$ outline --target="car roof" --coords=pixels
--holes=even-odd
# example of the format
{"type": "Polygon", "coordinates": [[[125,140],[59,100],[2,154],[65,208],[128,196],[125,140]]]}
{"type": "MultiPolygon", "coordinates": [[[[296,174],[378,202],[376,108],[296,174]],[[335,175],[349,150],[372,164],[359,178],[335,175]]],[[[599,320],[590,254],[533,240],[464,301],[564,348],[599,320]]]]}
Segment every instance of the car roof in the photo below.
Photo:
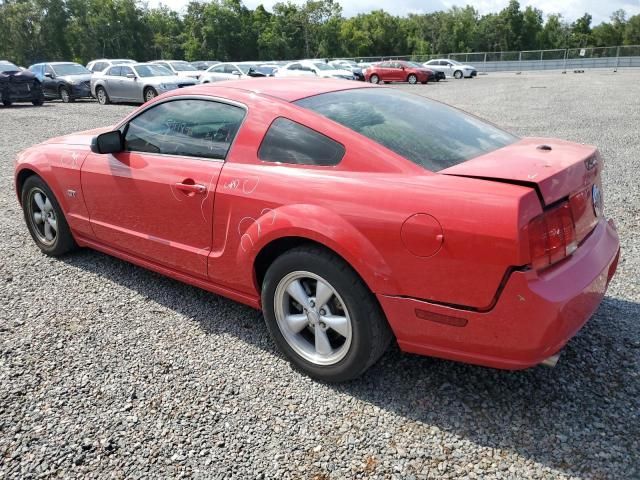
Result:
{"type": "MultiPolygon", "coordinates": [[[[339,91],[366,88],[383,88],[361,82],[352,82],[341,79],[336,79],[300,77],[301,78],[251,78],[243,80],[233,80],[224,82],[224,87],[277,98],[289,102],[294,102],[301,99],[321,94],[339,91]]],[[[200,92],[205,92],[208,90],[215,90],[219,88],[215,83],[200,85],[196,87],[200,92]]]]}
{"type": "Polygon", "coordinates": [[[59,65],[81,65],[75,62],[42,62],[42,63],[54,66],[59,65]]]}

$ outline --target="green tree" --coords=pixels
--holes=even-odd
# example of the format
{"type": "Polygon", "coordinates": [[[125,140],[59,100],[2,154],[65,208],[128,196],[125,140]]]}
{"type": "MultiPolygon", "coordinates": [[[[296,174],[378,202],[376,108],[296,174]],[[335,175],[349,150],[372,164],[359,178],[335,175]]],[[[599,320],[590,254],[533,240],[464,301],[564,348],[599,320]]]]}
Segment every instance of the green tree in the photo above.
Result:
{"type": "Polygon", "coordinates": [[[640,45],[640,14],[637,15],[632,16],[628,21],[625,27],[624,36],[624,45],[640,45]]]}

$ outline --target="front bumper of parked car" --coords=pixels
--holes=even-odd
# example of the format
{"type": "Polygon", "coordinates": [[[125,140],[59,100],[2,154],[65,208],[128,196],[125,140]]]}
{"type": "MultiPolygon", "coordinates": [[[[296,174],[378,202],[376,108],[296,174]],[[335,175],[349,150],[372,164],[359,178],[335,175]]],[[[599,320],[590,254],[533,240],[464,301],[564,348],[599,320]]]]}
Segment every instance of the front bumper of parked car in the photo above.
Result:
{"type": "Polygon", "coordinates": [[[71,88],[70,94],[72,98],[89,98],[93,96],[91,92],[91,85],[89,80],[77,83],[70,84],[70,90],[71,88]]]}
{"type": "Polygon", "coordinates": [[[541,273],[525,268],[512,271],[494,305],[484,311],[451,307],[400,296],[377,295],[402,350],[409,352],[503,369],[517,370],[540,364],[560,351],[596,311],[616,270],[620,253],[619,239],[613,222],[602,219],[591,234],[569,258],[541,273]]]}

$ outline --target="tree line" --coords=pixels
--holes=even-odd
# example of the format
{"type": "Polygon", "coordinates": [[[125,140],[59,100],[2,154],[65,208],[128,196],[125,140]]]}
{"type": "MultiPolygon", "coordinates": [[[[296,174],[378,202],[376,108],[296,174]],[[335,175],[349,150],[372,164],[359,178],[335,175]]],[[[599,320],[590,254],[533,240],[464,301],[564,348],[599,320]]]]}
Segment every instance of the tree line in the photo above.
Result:
{"type": "Polygon", "coordinates": [[[272,60],[277,59],[385,56],[483,51],[508,51],[640,44],[640,14],[628,18],[624,10],[614,11],[609,21],[594,26],[588,13],[572,22],[557,14],[544,15],[543,11],[529,6],[523,10],[517,0],[513,0],[500,12],[482,15],[472,6],[450,8],[446,11],[396,16],[380,9],[345,19],[339,2],[332,0],[307,0],[302,6],[287,2],[276,3],[270,13],[261,5],[251,10],[239,0],[191,1],[181,14],[165,6],[150,9],[145,2],[134,0],[0,0],[0,57],[25,66],[38,61],[72,60],[83,63],[96,58],[132,58],[142,61],[157,59],[216,60],[272,60]]]}

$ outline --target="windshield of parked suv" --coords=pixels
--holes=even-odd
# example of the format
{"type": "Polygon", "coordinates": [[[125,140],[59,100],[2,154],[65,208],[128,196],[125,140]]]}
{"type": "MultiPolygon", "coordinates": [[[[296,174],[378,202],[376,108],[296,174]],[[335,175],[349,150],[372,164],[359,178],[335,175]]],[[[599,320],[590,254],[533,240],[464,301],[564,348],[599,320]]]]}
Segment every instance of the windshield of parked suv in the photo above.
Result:
{"type": "Polygon", "coordinates": [[[183,61],[177,61],[175,62],[170,62],[171,66],[177,71],[197,71],[197,70],[194,66],[187,62],[183,61]]]}
{"type": "Polygon", "coordinates": [[[92,72],[81,65],[77,64],[61,64],[57,65],[52,65],[53,70],[57,76],[65,76],[82,75],[91,74],[92,72]]]}
{"type": "Polygon", "coordinates": [[[9,62],[4,62],[0,63],[0,72],[11,72],[20,71],[20,69],[15,65],[9,62]]]}
{"type": "Polygon", "coordinates": [[[294,103],[316,112],[361,134],[419,165],[431,171],[438,171],[511,144],[517,141],[517,137],[461,111],[424,97],[388,88],[360,88],[322,94],[300,100],[294,103]]]}
{"type": "Polygon", "coordinates": [[[171,76],[175,75],[168,69],[160,65],[139,65],[134,67],[139,77],[144,77],[167,76],[171,76]]]}

